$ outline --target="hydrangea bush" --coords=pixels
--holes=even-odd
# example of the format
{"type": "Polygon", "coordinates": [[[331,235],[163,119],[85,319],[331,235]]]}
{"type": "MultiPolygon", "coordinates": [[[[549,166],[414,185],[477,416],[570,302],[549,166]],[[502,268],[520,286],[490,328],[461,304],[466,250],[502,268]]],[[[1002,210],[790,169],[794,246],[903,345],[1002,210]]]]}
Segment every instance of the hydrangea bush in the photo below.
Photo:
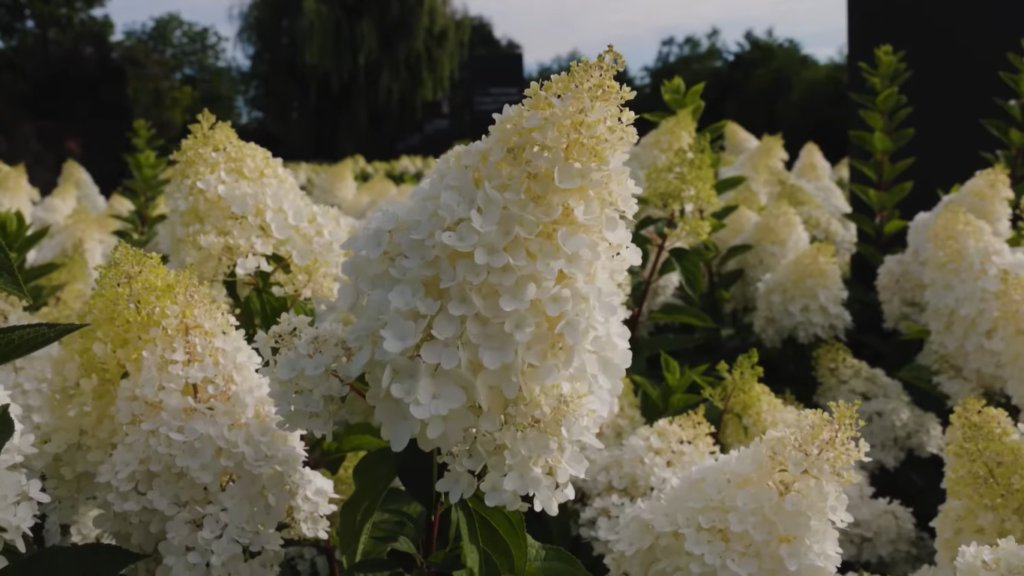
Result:
{"type": "MultiPolygon", "coordinates": [[[[781,135],[753,135],[732,121],[704,119],[703,87],[672,78],[661,87],[667,111],[644,116],[653,128],[639,139],[629,89],[615,80],[626,64],[612,48],[526,89],[522,103],[501,110],[486,136],[434,159],[403,157],[392,162],[284,163],[205,112],[170,157],[163,157],[144,120],[133,127],[128,181],[107,199],[80,164],[66,163],[56,189],[41,197],[23,168],[0,164],[0,525],[2,574],[311,575],[838,575],[1024,575],[1024,445],[1022,367],[1024,278],[1019,217],[1022,175],[1014,153],[1024,127],[987,122],[1009,148],[991,155],[994,166],[966,177],[929,210],[903,218],[898,204],[912,189],[900,152],[913,137],[907,98],[899,91],[910,75],[902,54],[883,46],[862,69],[869,92],[855,95],[866,129],[850,132],[861,153],[833,164],[810,142],[791,163],[781,135]]],[[[1020,125],[1019,100],[1002,105],[1020,125]]]]}

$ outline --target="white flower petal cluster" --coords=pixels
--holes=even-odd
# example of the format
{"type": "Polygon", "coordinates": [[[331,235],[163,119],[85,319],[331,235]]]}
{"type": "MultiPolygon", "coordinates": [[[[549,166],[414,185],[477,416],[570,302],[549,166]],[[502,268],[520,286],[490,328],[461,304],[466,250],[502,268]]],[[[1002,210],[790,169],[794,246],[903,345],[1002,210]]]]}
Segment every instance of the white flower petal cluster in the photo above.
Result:
{"type": "MultiPolygon", "coordinates": [[[[840,544],[844,561],[866,565],[883,574],[908,574],[929,558],[933,550],[933,543],[927,534],[917,529],[911,510],[900,503],[887,498],[876,497],[866,473],[857,471],[856,481],[846,486],[844,490],[848,500],[847,510],[854,520],[840,532],[840,544]]],[[[872,445],[872,454],[876,445],[872,445]]]]}
{"type": "Polygon", "coordinates": [[[728,166],[734,163],[741,156],[756,148],[760,142],[758,138],[746,130],[736,122],[728,121],[724,129],[723,134],[724,149],[721,154],[721,166],[728,166]]]}
{"type": "Polygon", "coordinates": [[[808,247],[767,275],[758,283],[753,325],[755,332],[769,346],[779,346],[785,338],[791,337],[803,344],[833,338],[843,338],[846,330],[852,327],[852,317],[844,305],[847,295],[841,269],[832,245],[816,243],[808,247]]]}
{"type": "Polygon", "coordinates": [[[520,509],[524,495],[532,497],[534,508],[556,513],[559,504],[573,498],[572,478],[583,476],[587,465],[581,446],[597,443],[595,435],[610,411],[630,361],[624,287],[628,268],[641,262],[627,223],[637,210],[636,189],[623,162],[636,137],[633,114],[621,106],[634,94],[612,80],[624,63],[611,49],[592,62],[585,60],[541,85],[532,84],[521,105],[506,107],[484,140],[448,152],[405,203],[376,210],[346,245],[353,255],[342,266],[349,283],[342,298],[354,323],[346,331],[349,377],[365,371],[370,390],[365,394],[395,451],[415,438],[423,450],[438,448],[448,471],[436,486],[454,501],[472,493],[479,484],[488,505],[520,509]]]}
{"type": "Polygon", "coordinates": [[[603,451],[594,450],[587,452],[590,462],[585,479],[580,483],[580,489],[585,495],[585,503],[580,515],[580,534],[591,541],[597,553],[606,555],[612,551],[605,543],[618,533],[620,516],[637,500],[675,486],[686,473],[718,455],[719,450],[713,437],[714,429],[704,417],[703,407],[686,414],[660,420],[651,425],[641,426],[617,445],[607,445],[603,451]]]}
{"type": "Polygon", "coordinates": [[[266,262],[274,254],[288,261],[287,270],[277,269],[272,277],[284,287],[284,293],[302,298],[331,298],[337,291],[338,270],[344,254],[340,246],[351,230],[353,222],[334,208],[313,204],[281,162],[259,146],[241,141],[228,123],[219,123],[208,113],[204,113],[172,158],[176,163],[164,196],[168,212],[166,221],[162,224],[161,251],[169,256],[171,266],[179,268],[191,267],[202,280],[219,285],[224,278],[235,274],[248,275],[259,269],[272,269],[266,262]]]}
{"type": "Polygon", "coordinates": [[[785,262],[797,256],[810,246],[810,237],[797,212],[786,203],[773,203],[768,206],[746,233],[739,236],[735,243],[748,245],[752,248],[727,264],[727,270],[739,269],[743,270],[743,275],[733,290],[734,304],[738,309],[752,308],[756,303],[757,286],[763,278],[775,271],[785,262]]]}
{"type": "Polygon", "coordinates": [[[690,148],[696,137],[696,123],[689,112],[684,111],[673,115],[665,119],[639,141],[630,152],[626,165],[630,170],[631,176],[639,187],[645,189],[645,174],[650,167],[663,163],[671,158],[677,150],[690,148]]]}
{"type": "MultiPolygon", "coordinates": [[[[34,436],[20,423],[26,416],[7,390],[0,386],[0,406],[6,405],[14,426],[13,434],[0,451],[0,543],[14,547],[22,553],[26,552],[25,537],[30,535],[30,530],[36,522],[39,504],[50,502],[50,497],[42,491],[42,483],[37,477],[26,469],[25,459],[38,452],[34,442],[34,436]]],[[[0,557],[0,567],[6,566],[8,562],[0,557]]]]}
{"type": "Polygon", "coordinates": [[[192,274],[165,270],[159,258],[121,244],[115,250],[110,264],[104,267],[83,316],[91,328],[64,341],[60,362],[63,372],[54,383],[52,411],[66,416],[53,422],[46,447],[54,456],[47,470],[47,488],[62,506],[54,511],[64,524],[71,524],[98,507],[102,512],[93,517],[93,526],[122,546],[157,555],[151,566],[139,568],[140,573],[163,575],[242,575],[276,574],[283,555],[283,537],[326,538],[333,482],[303,465],[306,455],[299,433],[281,431],[266,379],[256,372],[261,363],[226,310],[192,274]]]}
{"type": "Polygon", "coordinates": [[[849,202],[841,190],[831,179],[831,168],[818,146],[813,143],[807,143],[802,149],[792,169],[792,178],[781,189],[778,198],[788,203],[796,209],[813,240],[828,243],[835,247],[838,259],[844,270],[848,269],[850,259],[856,250],[857,236],[856,225],[844,216],[852,212],[849,202]]]}
{"type": "Polygon", "coordinates": [[[69,159],[64,164],[58,179],[57,187],[35,207],[32,216],[32,223],[37,227],[60,227],[79,207],[83,211],[93,214],[104,214],[107,209],[107,202],[89,173],[79,163],[69,159]]]}
{"type": "Polygon", "coordinates": [[[980,546],[976,543],[961,547],[955,560],[956,576],[1024,576],[1024,546],[1018,544],[1013,536],[998,540],[995,546],[980,546]]]}
{"type": "Polygon", "coordinates": [[[878,272],[876,286],[882,306],[886,327],[899,330],[908,322],[922,325],[924,312],[927,307],[925,273],[932,246],[929,237],[938,215],[953,208],[959,208],[988,226],[993,237],[1004,240],[1011,235],[1010,223],[1012,214],[1010,203],[1014,199],[1009,179],[1003,170],[993,168],[979,171],[957,191],[946,196],[930,211],[918,213],[909,225],[907,235],[907,248],[904,252],[886,257],[878,272]]]}
{"type": "Polygon", "coordinates": [[[961,547],[972,544],[991,545],[1008,536],[1024,538],[1024,517],[1019,513],[1024,507],[1024,479],[1020,472],[1024,459],[1024,433],[1003,410],[987,406],[981,400],[972,397],[960,402],[955,408],[946,431],[945,467],[942,487],[946,489],[946,498],[932,524],[936,531],[936,564],[944,570],[952,567],[961,547]]]}
{"type": "Polygon", "coordinates": [[[286,312],[268,333],[259,332],[254,343],[266,362],[260,373],[268,377],[271,383],[270,394],[288,430],[303,430],[318,436],[329,436],[343,424],[370,421],[374,412],[359,395],[350,393],[350,383],[342,376],[346,352],[341,334],[345,327],[330,321],[319,321],[314,325],[311,318],[286,312]]]}
{"type": "Polygon", "coordinates": [[[741,205],[753,210],[759,210],[774,200],[782,185],[791,178],[785,166],[789,156],[785,149],[783,140],[780,136],[765,135],[757,145],[748,149],[732,163],[719,169],[719,178],[742,176],[746,181],[738,187],[722,195],[721,200],[724,205],[741,205]]]}
{"type": "Polygon", "coordinates": [[[850,162],[849,157],[844,157],[832,167],[831,176],[832,180],[838,185],[844,188],[844,196],[849,196],[844,187],[849,185],[851,176],[850,173],[850,162]]]}
{"type": "Polygon", "coordinates": [[[361,182],[357,180],[359,165],[351,158],[325,168],[318,174],[313,176],[307,188],[311,199],[318,204],[336,207],[351,218],[361,219],[378,206],[393,203],[404,199],[412,188],[411,184],[397,184],[384,174],[380,174],[367,181],[361,182]]]}
{"type": "Polygon", "coordinates": [[[25,218],[26,222],[31,223],[34,206],[41,200],[39,190],[31,185],[25,165],[9,166],[0,161],[0,212],[20,212],[25,218]]]}
{"type": "Polygon", "coordinates": [[[887,376],[883,371],[853,357],[849,349],[841,344],[833,342],[821,346],[814,353],[815,376],[820,384],[815,399],[821,406],[834,401],[859,402],[859,414],[865,423],[861,431],[862,435],[871,447],[869,466],[876,464],[895,469],[911,451],[921,456],[941,454],[943,441],[941,424],[935,415],[916,406],[900,382],[887,376]]]}
{"type": "Polygon", "coordinates": [[[686,574],[775,575],[789,574],[833,576],[841,561],[838,530],[852,521],[842,487],[853,480],[851,468],[864,457],[867,446],[856,437],[857,422],[854,407],[837,405],[835,418],[818,410],[805,410],[788,425],[770,430],[747,446],[710,460],[683,475],[674,487],[639,501],[620,516],[618,531],[608,542],[612,552],[605,559],[612,573],[630,576],[664,576],[686,574]]]}

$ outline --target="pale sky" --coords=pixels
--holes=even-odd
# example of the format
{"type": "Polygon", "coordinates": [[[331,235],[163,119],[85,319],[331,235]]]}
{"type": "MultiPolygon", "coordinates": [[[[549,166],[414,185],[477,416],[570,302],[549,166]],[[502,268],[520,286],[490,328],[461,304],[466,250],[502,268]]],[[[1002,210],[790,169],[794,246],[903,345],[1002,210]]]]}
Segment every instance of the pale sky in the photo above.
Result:
{"type": "MultiPolygon", "coordinates": [[[[716,26],[721,29],[725,38],[731,41],[739,38],[746,29],[754,28],[760,32],[771,26],[779,36],[796,38],[810,54],[823,58],[834,56],[846,43],[846,0],[455,0],[473,13],[488,17],[499,35],[509,36],[523,46],[525,64],[530,67],[576,48],[588,55],[595,55],[610,43],[625,55],[630,67],[637,71],[652,61],[661,39],[669,35],[701,34],[716,26]]],[[[107,8],[119,28],[129,23],[142,21],[167,11],[178,11],[187,19],[214,26],[233,39],[235,26],[230,14],[243,0],[108,0],[107,8]]]]}

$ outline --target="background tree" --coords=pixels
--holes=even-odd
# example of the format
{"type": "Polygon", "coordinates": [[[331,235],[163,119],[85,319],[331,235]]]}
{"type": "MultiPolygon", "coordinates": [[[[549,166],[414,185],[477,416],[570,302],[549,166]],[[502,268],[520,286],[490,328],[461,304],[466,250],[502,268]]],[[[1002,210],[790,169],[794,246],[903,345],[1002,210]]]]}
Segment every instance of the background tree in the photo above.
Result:
{"type": "Polygon", "coordinates": [[[239,38],[252,64],[248,74],[249,104],[254,115],[253,138],[286,158],[335,159],[358,152],[370,157],[384,157],[392,154],[396,140],[420,127],[428,107],[448,94],[470,32],[470,22],[455,11],[448,0],[379,0],[371,3],[358,0],[253,0],[241,10],[239,38]]]}
{"type": "Polygon", "coordinates": [[[62,162],[69,157],[84,163],[102,188],[109,190],[119,181],[123,167],[119,157],[126,143],[125,135],[132,121],[123,68],[116,59],[112,42],[113,24],[107,16],[95,12],[106,4],[104,0],[0,0],[0,156],[5,162],[26,163],[33,183],[45,191],[53,187],[62,162]]]}
{"type": "Polygon", "coordinates": [[[117,49],[118,55],[126,69],[128,80],[128,93],[135,117],[147,119],[152,125],[158,138],[167,141],[175,141],[183,135],[186,126],[206,107],[220,119],[237,121],[240,88],[237,71],[226,50],[227,40],[215,28],[184,20],[178,13],[168,13],[126,29],[117,49]]]}

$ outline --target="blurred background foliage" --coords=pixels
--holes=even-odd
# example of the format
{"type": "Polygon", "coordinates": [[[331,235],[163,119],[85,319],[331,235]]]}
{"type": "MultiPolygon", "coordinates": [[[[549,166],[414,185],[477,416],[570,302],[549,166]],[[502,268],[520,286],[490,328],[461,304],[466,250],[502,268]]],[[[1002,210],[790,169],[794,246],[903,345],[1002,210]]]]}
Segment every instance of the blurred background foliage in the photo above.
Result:
{"type": "MultiPolygon", "coordinates": [[[[448,0],[252,0],[239,6],[234,14],[240,30],[235,44],[211,27],[168,13],[128,27],[116,35],[112,21],[102,12],[106,0],[0,0],[0,159],[8,163],[26,163],[34,183],[44,191],[51,189],[63,159],[74,158],[86,165],[103,190],[112,190],[125,175],[122,155],[131,149],[126,136],[135,117],[151,121],[157,138],[172,148],[183,135],[188,122],[204,107],[237,125],[242,135],[288,160],[336,160],[352,154],[383,160],[404,153],[437,154],[458,141],[480,137],[480,126],[472,121],[472,93],[465,65],[474,56],[520,53],[516,40],[497,36],[488,20],[457,8],[448,0]],[[448,118],[443,136],[412,150],[401,146],[438,115],[448,118]]],[[[632,107],[639,113],[659,110],[661,81],[680,75],[689,83],[707,82],[705,119],[731,118],[755,134],[783,132],[792,155],[804,141],[815,140],[833,162],[846,154],[850,104],[846,94],[846,65],[842,54],[823,62],[807,54],[796,41],[750,30],[739,43],[728,44],[716,29],[703,34],[664,38],[652,64],[634,63],[620,78],[638,91],[632,107]]],[[[574,50],[527,70],[525,81],[548,77],[582,54],[574,50]]],[[[652,126],[641,119],[637,125],[642,134],[652,126]]]]}

